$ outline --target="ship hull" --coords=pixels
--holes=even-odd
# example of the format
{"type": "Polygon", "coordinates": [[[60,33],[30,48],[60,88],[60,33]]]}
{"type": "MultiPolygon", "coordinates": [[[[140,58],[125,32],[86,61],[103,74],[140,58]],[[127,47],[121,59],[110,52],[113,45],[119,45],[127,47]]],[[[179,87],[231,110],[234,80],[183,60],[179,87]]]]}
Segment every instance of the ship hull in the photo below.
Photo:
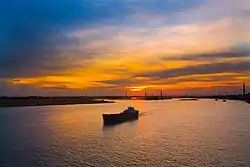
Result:
{"type": "Polygon", "coordinates": [[[137,120],[139,116],[139,112],[138,111],[134,113],[127,113],[111,114],[103,114],[103,121],[104,125],[112,125],[122,123],[128,121],[137,120]]]}

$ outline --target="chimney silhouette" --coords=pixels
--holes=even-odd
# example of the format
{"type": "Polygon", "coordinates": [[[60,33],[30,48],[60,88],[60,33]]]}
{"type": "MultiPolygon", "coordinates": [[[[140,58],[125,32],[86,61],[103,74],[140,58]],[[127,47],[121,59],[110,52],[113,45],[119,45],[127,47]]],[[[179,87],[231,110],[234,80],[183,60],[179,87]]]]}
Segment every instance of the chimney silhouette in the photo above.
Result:
{"type": "Polygon", "coordinates": [[[243,96],[247,95],[246,94],[245,83],[243,83],[243,96]]]}
{"type": "Polygon", "coordinates": [[[163,93],[161,89],[161,100],[163,100],[163,93]]]}

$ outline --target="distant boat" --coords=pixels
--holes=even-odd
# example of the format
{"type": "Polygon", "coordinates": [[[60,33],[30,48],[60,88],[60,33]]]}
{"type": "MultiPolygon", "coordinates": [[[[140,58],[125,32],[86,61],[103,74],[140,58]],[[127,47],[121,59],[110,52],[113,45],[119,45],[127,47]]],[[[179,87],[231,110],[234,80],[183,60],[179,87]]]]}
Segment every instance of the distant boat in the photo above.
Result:
{"type": "Polygon", "coordinates": [[[224,102],[226,102],[225,98],[223,101],[224,102]]]}
{"type": "Polygon", "coordinates": [[[218,99],[215,99],[215,101],[218,101],[218,99]]]}
{"type": "Polygon", "coordinates": [[[139,111],[134,109],[134,107],[130,107],[132,106],[129,107],[122,112],[117,114],[103,114],[103,117],[104,125],[111,125],[120,123],[133,120],[137,120],[139,116],[139,111]]]}

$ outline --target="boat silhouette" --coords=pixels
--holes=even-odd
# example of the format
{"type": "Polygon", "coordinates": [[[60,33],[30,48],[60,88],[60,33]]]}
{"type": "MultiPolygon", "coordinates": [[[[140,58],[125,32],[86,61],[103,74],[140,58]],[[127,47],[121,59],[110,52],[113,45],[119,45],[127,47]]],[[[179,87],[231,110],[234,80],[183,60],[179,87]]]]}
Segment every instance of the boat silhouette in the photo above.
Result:
{"type": "Polygon", "coordinates": [[[113,114],[105,114],[101,115],[103,116],[103,121],[104,125],[112,125],[117,124],[128,121],[137,120],[139,116],[139,111],[134,109],[135,108],[130,106],[122,112],[121,113],[113,114]]]}

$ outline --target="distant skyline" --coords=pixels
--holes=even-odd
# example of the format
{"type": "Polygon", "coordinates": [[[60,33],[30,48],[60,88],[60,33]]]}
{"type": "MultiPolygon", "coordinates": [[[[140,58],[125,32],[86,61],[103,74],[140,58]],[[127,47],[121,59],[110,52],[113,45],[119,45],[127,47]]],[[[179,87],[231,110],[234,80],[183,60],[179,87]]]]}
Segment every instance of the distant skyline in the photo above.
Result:
{"type": "Polygon", "coordinates": [[[0,19],[0,96],[47,96],[70,95],[74,96],[85,95],[125,95],[125,91],[130,95],[156,94],[161,90],[171,95],[193,95],[228,94],[241,93],[242,83],[246,82],[248,93],[250,88],[250,0],[120,0],[45,0],[39,1],[35,0],[19,1],[2,0],[0,7],[1,12],[0,19]]]}

